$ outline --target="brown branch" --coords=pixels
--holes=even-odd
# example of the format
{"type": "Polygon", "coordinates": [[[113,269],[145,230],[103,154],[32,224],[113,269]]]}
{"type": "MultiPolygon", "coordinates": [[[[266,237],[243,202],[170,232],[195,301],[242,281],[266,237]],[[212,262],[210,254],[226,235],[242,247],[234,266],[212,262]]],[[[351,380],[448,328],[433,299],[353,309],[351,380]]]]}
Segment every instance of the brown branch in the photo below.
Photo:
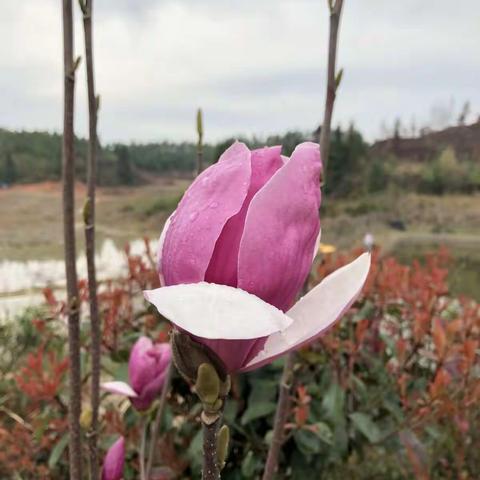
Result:
{"type": "Polygon", "coordinates": [[[330,146],[331,123],[336,95],[336,91],[342,75],[342,70],[337,76],[336,68],[337,43],[341,12],[343,5],[343,0],[329,0],[330,15],[329,30],[329,47],[327,77],[327,84],[325,105],[324,118],[321,128],[320,139],[320,146],[323,163],[323,174],[322,183],[325,184],[330,146]]]}
{"type": "Polygon", "coordinates": [[[87,165],[87,197],[84,209],[85,238],[88,282],[90,314],[91,336],[91,401],[92,419],[89,433],[90,475],[90,480],[99,480],[100,476],[97,442],[98,443],[100,388],[101,322],[98,309],[96,269],[95,264],[95,198],[97,151],[97,101],[95,91],[94,69],[93,62],[93,45],[92,20],[93,0],[78,0],[83,14],[83,20],[85,51],[89,122],[89,141],[87,165]]]}
{"type": "Polygon", "coordinates": [[[63,39],[64,61],[64,113],[63,136],[63,212],[64,242],[68,313],[68,338],[70,367],[69,374],[69,466],[70,480],[82,480],[82,457],[81,434],[79,419],[81,412],[81,381],[80,348],[79,301],[76,266],[76,257],[74,215],[75,164],[74,147],[74,99],[75,71],[79,61],[73,61],[73,21],[72,0],[63,0],[63,39]]]}
{"type": "Polygon", "coordinates": [[[197,173],[196,171],[197,177],[203,170],[203,117],[202,110],[199,108],[197,111],[197,134],[198,138],[197,143],[197,173]]]}
{"type": "Polygon", "coordinates": [[[280,451],[285,439],[284,437],[285,427],[290,409],[290,391],[293,374],[294,359],[295,353],[290,351],[285,358],[284,368],[281,379],[279,391],[279,397],[275,415],[272,439],[269,449],[266,463],[263,475],[262,480],[269,480],[273,478],[278,468],[278,459],[280,451]]]}
{"type": "MultiPolygon", "coordinates": [[[[341,79],[342,71],[336,77],[335,70],[338,32],[341,12],[343,5],[343,0],[328,0],[330,15],[329,54],[328,59],[327,82],[327,88],[324,117],[319,140],[322,158],[324,163],[322,181],[324,185],[327,168],[330,142],[331,123],[336,95],[336,90],[341,79]]],[[[275,474],[278,468],[278,459],[281,448],[284,442],[284,430],[289,411],[289,402],[290,384],[293,374],[294,353],[290,352],[286,358],[280,386],[279,398],[275,416],[272,440],[268,453],[267,460],[263,476],[263,480],[271,480],[275,474]]],[[[304,286],[304,293],[308,292],[308,278],[304,286]]]]}
{"type": "Polygon", "coordinates": [[[161,423],[167,400],[168,391],[170,390],[171,381],[173,368],[172,362],[169,366],[167,371],[163,388],[159,401],[159,404],[157,408],[156,416],[152,427],[152,431],[150,440],[149,451],[148,459],[146,469],[146,476],[147,480],[149,479],[155,457],[156,446],[161,423]]]}
{"type": "Polygon", "coordinates": [[[218,463],[217,448],[217,435],[222,422],[222,413],[221,411],[217,418],[212,422],[208,422],[202,417],[203,431],[203,459],[202,480],[220,480],[220,467],[218,463]]]}

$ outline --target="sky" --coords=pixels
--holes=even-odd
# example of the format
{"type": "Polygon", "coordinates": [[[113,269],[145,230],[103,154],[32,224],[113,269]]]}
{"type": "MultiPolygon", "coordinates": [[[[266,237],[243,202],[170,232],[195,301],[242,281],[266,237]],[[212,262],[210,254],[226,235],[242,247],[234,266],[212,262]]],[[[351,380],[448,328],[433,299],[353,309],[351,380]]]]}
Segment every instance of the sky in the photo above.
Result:
{"type": "MultiPolygon", "coordinates": [[[[205,140],[213,142],[230,136],[251,135],[264,136],[293,129],[309,132],[318,126],[323,116],[328,41],[328,10],[326,0],[94,0],[94,41],[97,90],[101,97],[98,129],[102,142],[186,141],[195,139],[195,113],[198,106],[204,110],[205,140]]],[[[454,121],[466,100],[471,104],[470,122],[480,116],[480,2],[473,0],[458,2],[450,0],[345,0],[339,39],[338,66],[345,70],[336,101],[333,123],[345,127],[352,123],[371,141],[385,135],[399,117],[405,126],[439,128],[454,121]]],[[[61,0],[2,0],[0,23],[0,128],[61,131],[63,83],[61,0]]],[[[77,72],[76,103],[76,134],[87,136],[87,112],[84,63],[77,72]]],[[[75,0],[75,50],[80,56],[83,52],[83,31],[79,9],[75,0]]]]}

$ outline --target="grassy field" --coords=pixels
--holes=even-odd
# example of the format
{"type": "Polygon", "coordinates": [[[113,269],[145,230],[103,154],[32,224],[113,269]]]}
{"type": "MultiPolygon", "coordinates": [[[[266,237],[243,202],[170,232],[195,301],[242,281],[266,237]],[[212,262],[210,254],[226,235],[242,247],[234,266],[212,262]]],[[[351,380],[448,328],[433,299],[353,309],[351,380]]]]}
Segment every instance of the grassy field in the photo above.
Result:
{"type": "MultiPolygon", "coordinates": [[[[324,198],[322,209],[322,242],[336,244],[341,250],[360,245],[367,230],[373,233],[376,241],[386,252],[393,251],[406,261],[443,244],[447,245],[468,274],[460,273],[460,289],[475,295],[480,289],[480,196],[455,195],[443,196],[430,196],[389,192],[384,194],[365,196],[355,200],[339,200],[324,198]]],[[[43,183],[0,190],[0,259],[19,260],[61,258],[63,253],[62,241],[61,186],[57,183],[43,183]]],[[[189,180],[158,178],[152,184],[139,187],[103,188],[98,190],[97,223],[97,235],[99,246],[105,238],[112,238],[119,248],[129,240],[145,236],[156,239],[165,220],[189,184],[189,180]]],[[[85,195],[84,185],[77,185],[77,226],[78,250],[83,249],[83,228],[81,211],[85,195]]]]}
{"type": "MultiPolygon", "coordinates": [[[[0,258],[14,260],[62,258],[63,253],[63,240],[61,202],[61,186],[57,183],[44,183],[14,187],[0,191],[0,258]]],[[[97,239],[99,244],[106,238],[112,238],[118,246],[123,246],[128,240],[144,236],[154,237],[158,236],[164,222],[189,184],[187,180],[169,179],[158,179],[155,183],[147,186],[99,189],[97,196],[97,239]]],[[[78,249],[83,248],[83,225],[81,212],[85,196],[85,189],[83,185],[76,185],[77,220],[76,226],[78,249]]]]}

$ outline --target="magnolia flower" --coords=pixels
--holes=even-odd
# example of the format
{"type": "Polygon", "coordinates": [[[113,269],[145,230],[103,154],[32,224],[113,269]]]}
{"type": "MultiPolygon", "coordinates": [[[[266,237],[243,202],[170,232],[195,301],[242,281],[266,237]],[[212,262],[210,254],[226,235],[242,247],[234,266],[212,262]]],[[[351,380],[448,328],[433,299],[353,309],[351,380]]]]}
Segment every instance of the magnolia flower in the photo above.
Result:
{"type": "Polygon", "coordinates": [[[117,393],[128,397],[137,410],[145,410],[149,408],[152,403],[162,390],[166,378],[167,370],[171,360],[171,349],[169,343],[163,343],[153,344],[149,338],[145,337],[140,337],[134,345],[130,354],[128,369],[129,379],[130,384],[120,381],[107,382],[102,384],[102,388],[113,393],[117,393]]]}
{"type": "Polygon", "coordinates": [[[338,319],[349,307],[359,294],[367,276],[371,258],[367,253],[330,275],[297,303],[293,304],[310,270],[320,239],[320,189],[319,182],[321,165],[319,145],[309,142],[299,145],[289,159],[281,155],[281,146],[250,151],[244,144],[237,142],[227,149],[216,164],[204,171],[192,184],[167,222],[159,240],[158,265],[162,288],[144,292],[146,299],[181,330],[187,332],[196,340],[212,349],[223,362],[227,372],[244,371],[259,367],[289,350],[296,349],[315,339],[338,319]]]}
{"type": "Polygon", "coordinates": [[[119,480],[123,477],[123,473],[125,456],[125,440],[123,436],[120,436],[116,442],[112,444],[107,453],[104,460],[102,472],[102,480],[119,480]]]}

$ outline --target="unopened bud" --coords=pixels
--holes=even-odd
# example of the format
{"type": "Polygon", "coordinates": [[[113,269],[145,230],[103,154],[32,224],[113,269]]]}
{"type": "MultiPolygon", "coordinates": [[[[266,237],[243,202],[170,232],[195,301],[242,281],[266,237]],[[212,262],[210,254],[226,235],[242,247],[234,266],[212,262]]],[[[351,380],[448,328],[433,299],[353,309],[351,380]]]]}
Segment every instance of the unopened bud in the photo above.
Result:
{"type": "Polygon", "coordinates": [[[207,347],[195,341],[187,334],[174,330],[171,336],[172,353],[174,362],[179,372],[186,380],[192,384],[196,383],[199,366],[205,363],[210,364],[215,370],[222,383],[226,381],[227,375],[225,367],[223,363],[215,353],[207,347]]]}
{"type": "Polygon", "coordinates": [[[228,425],[223,425],[218,432],[217,439],[217,462],[221,471],[223,469],[226,463],[226,459],[228,455],[228,451],[230,435],[228,425]]]}
{"type": "Polygon", "coordinates": [[[79,420],[81,427],[85,430],[89,430],[91,426],[92,420],[92,409],[87,407],[83,409],[79,420]]]}
{"type": "Polygon", "coordinates": [[[195,385],[195,390],[202,403],[213,404],[217,401],[220,391],[220,379],[214,367],[208,363],[203,363],[198,367],[197,377],[195,385]]]}

